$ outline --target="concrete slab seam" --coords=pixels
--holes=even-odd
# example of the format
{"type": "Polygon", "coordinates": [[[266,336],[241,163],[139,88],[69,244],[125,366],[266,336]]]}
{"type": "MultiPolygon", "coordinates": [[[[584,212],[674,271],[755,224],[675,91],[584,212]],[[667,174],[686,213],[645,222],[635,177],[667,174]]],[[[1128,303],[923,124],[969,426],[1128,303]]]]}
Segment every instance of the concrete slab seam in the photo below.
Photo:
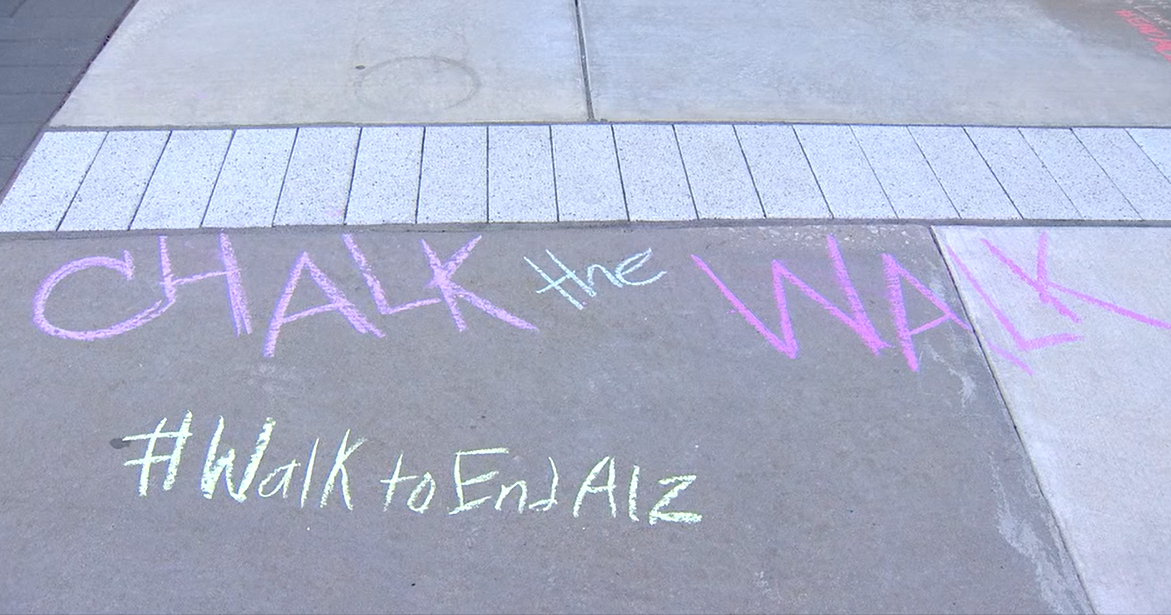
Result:
{"type": "Polygon", "coordinates": [[[1058,181],[1056,176],[1045,161],[1036,150],[1035,146],[1025,136],[1019,128],[1015,128],[1016,132],[1020,134],[1025,143],[1029,148],[1032,153],[1036,156],[1045,170],[1057,185],[1058,188],[1070,203],[1074,210],[1078,212],[1082,219],[1087,219],[1086,213],[1082,211],[1063,185],[1058,181]]]}
{"type": "Polygon", "coordinates": [[[983,336],[978,319],[974,318],[964,293],[960,292],[960,280],[951,262],[943,253],[946,248],[938,230],[942,225],[930,224],[928,227],[939,257],[943,263],[951,281],[964,318],[972,329],[972,336],[980,350],[984,364],[995,386],[995,392],[1002,408],[1012,426],[1017,441],[1027,460],[1035,484],[1043,500],[1051,521],[1055,526],[1063,548],[1070,561],[1083,595],[1094,613],[1101,613],[1089,591],[1080,566],[1069,541],[1068,532],[1061,519],[1056,513],[1040,477],[1034,456],[1030,451],[1020,432],[1017,422],[1004,391],[1005,387],[992,364],[992,356],[983,336]]]}
{"type": "Polygon", "coordinates": [[[78,183],[78,187],[74,190],[69,203],[63,212],[54,229],[55,231],[59,231],[61,226],[65,219],[76,198],[77,194],[80,190],[93,165],[105,144],[109,133],[103,134],[102,140],[88,164],[78,183]]]}
{"type": "Polygon", "coordinates": [[[134,211],[131,216],[125,230],[129,230],[132,226],[145,199],[147,191],[153,180],[156,172],[164,154],[167,146],[170,142],[173,131],[167,131],[167,136],[164,142],[158,158],[155,161],[144,187],[134,211]]]}
{"type": "Polygon", "coordinates": [[[276,227],[276,219],[280,210],[280,205],[281,199],[284,194],[285,187],[293,155],[296,151],[297,143],[301,135],[301,127],[296,127],[294,135],[293,142],[289,150],[284,171],[282,174],[281,185],[277,192],[276,201],[276,206],[274,206],[273,213],[269,227],[276,227]]]}
{"type": "Polygon", "coordinates": [[[874,176],[877,183],[887,203],[894,214],[896,220],[900,218],[897,210],[894,206],[894,202],[891,200],[887,190],[877,172],[876,172],[865,147],[863,147],[854,129],[854,125],[849,125],[850,131],[852,137],[858,145],[863,157],[870,171],[874,176]]]}
{"type": "Polygon", "coordinates": [[[624,208],[626,213],[626,220],[630,221],[629,205],[626,193],[625,183],[623,178],[621,160],[618,153],[617,142],[613,124],[610,124],[611,141],[614,151],[615,161],[618,172],[619,180],[622,191],[624,208]]]}
{"type": "Polygon", "coordinates": [[[361,147],[361,140],[365,131],[363,127],[359,132],[358,137],[355,143],[353,160],[350,166],[349,181],[347,191],[346,202],[342,214],[342,224],[344,225],[349,212],[349,206],[352,195],[354,179],[356,174],[357,157],[361,147]]]}
{"type": "Polygon", "coordinates": [[[554,149],[552,130],[552,125],[548,125],[547,130],[549,145],[550,160],[552,175],[553,189],[555,221],[560,222],[560,216],[559,199],[557,185],[556,160],[554,149]]]}
{"type": "Polygon", "coordinates": [[[1006,190],[1001,179],[992,168],[985,157],[985,155],[976,144],[970,133],[968,131],[968,127],[963,127],[962,129],[965,136],[976,152],[982,162],[997,183],[1002,192],[1016,211],[1019,218],[1023,219],[1027,219],[1021,212],[1009,191],[1006,190]]]}
{"type": "Polygon", "coordinates": [[[425,145],[428,127],[424,126],[422,135],[420,140],[419,159],[419,172],[417,180],[417,184],[415,194],[415,206],[414,223],[418,224],[422,180],[423,166],[423,158],[425,150],[425,145]]]}
{"type": "Polygon", "coordinates": [[[736,138],[737,144],[741,154],[756,196],[760,205],[761,213],[762,218],[768,218],[767,213],[764,207],[764,202],[756,182],[751,166],[748,161],[747,156],[744,150],[736,125],[732,124],[733,133],[736,138]]]}
{"type": "Polygon", "coordinates": [[[211,202],[219,183],[220,178],[233,142],[236,135],[237,130],[233,129],[229,138],[228,144],[224,151],[220,164],[208,195],[208,200],[199,224],[199,228],[204,228],[207,214],[210,209],[211,202]]]}
{"type": "Polygon", "coordinates": [[[1105,176],[1119,193],[1123,196],[1127,203],[1136,214],[1140,220],[1147,220],[1144,216],[1118,184],[1114,177],[1106,169],[1098,158],[1077,133],[1071,127],[1067,129],[1071,133],[1081,146],[1102,171],[1105,176]]]}
{"type": "Polygon", "coordinates": [[[1128,136],[1143,153],[1147,158],[1164,177],[1169,182],[1171,182],[1171,175],[1168,174],[1158,162],[1153,159],[1150,154],[1134,136],[1130,128],[1124,130],[1128,136]]]}
{"type": "Polygon", "coordinates": [[[678,134],[675,123],[671,127],[675,145],[684,176],[695,215],[695,219],[701,219],[698,212],[698,206],[691,185],[686,163],[683,156],[681,146],[679,142],[678,134]]]}
{"type": "Polygon", "coordinates": [[[821,184],[821,180],[818,175],[814,170],[803,142],[793,125],[786,125],[793,132],[794,138],[800,148],[807,167],[817,186],[823,201],[826,205],[826,210],[829,214],[829,219],[836,219],[836,216],[829,204],[829,200],[826,196],[824,188],[821,184]]]}

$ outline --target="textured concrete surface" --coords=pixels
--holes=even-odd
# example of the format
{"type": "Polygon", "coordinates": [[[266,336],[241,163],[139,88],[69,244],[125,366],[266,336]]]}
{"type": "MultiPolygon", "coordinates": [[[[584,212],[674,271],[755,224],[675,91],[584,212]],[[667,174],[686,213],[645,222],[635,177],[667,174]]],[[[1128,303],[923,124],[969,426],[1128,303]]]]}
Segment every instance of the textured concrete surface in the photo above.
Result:
{"type": "Polygon", "coordinates": [[[1171,183],[1165,173],[1171,129],[1076,129],[843,125],[597,124],[352,127],[301,127],[296,129],[52,131],[0,205],[0,231],[218,227],[305,224],[378,224],[809,218],[1020,220],[1023,215],[1033,220],[1171,221],[1171,183]],[[107,203],[89,196],[111,194],[109,168],[136,170],[126,177],[128,194],[107,203]],[[167,142],[160,158],[158,147],[94,147],[104,139],[109,143],[167,142]],[[141,194],[141,177],[148,177],[145,195],[141,194]]]}
{"type": "Polygon", "coordinates": [[[53,121],[55,126],[204,126],[336,123],[518,121],[579,121],[587,118],[575,15],[572,1],[507,0],[469,4],[452,0],[351,0],[323,3],[312,0],[260,0],[243,4],[229,0],[141,0],[53,121]]]}
{"type": "Polygon", "coordinates": [[[841,227],[494,231],[483,234],[363,232],[347,239],[336,232],[236,231],[225,241],[206,231],[169,237],[165,259],[152,236],[0,241],[0,345],[22,351],[1,354],[0,462],[5,466],[0,606],[13,611],[249,611],[336,611],[1085,612],[1089,607],[973,334],[951,315],[961,309],[946,268],[925,227],[841,227]],[[583,279],[561,287],[582,309],[547,285],[525,259],[561,278],[557,259],[583,279]],[[526,480],[527,506],[517,513],[518,489],[497,497],[514,480],[526,480]],[[191,412],[183,453],[172,458],[175,435],[191,412]],[[542,511],[551,487],[554,464],[559,476],[556,504],[542,511]],[[161,277],[175,303],[160,304],[160,262],[168,264],[161,277]],[[461,500],[481,505],[458,512],[461,500]]]}
{"type": "Polygon", "coordinates": [[[68,93],[134,0],[4,0],[0,5],[0,191],[4,190],[40,131],[60,106],[68,93]]]}
{"type": "Polygon", "coordinates": [[[1164,102],[1171,98],[1171,63],[1157,51],[1157,44],[1115,12],[1156,1],[1023,0],[892,2],[888,0],[805,0],[781,2],[686,0],[581,0],[593,108],[598,118],[614,121],[667,120],[739,121],[754,120],[849,123],[1047,125],[1170,125],[1171,113],[1164,102]]]}
{"type": "Polygon", "coordinates": [[[1171,230],[1148,228],[943,228],[936,229],[947,254],[967,309],[984,344],[1010,410],[1096,610],[1103,613],[1164,613],[1171,609],[1171,589],[1166,581],[1171,571],[1171,494],[1166,485],[1171,471],[1171,420],[1165,408],[1171,385],[1165,371],[1171,360],[1171,303],[1164,274],[1171,257],[1171,230]]]}

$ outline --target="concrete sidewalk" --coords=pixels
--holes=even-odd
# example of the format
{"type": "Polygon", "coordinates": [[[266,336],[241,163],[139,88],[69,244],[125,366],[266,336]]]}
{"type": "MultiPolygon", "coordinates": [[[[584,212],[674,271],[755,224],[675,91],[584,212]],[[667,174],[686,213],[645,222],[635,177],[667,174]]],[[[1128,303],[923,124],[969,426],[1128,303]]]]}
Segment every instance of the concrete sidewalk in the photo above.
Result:
{"type": "MultiPolygon", "coordinates": [[[[0,563],[0,610],[31,612],[125,609],[147,611],[1105,612],[1156,613],[1171,610],[1168,378],[1171,294],[1162,275],[1171,258],[1171,84],[1171,2],[1160,0],[833,1],[829,2],[508,0],[488,5],[410,0],[283,1],[139,0],[27,156],[23,149],[67,89],[0,97],[0,135],[18,135],[0,165],[27,161],[0,201],[0,391],[10,403],[0,415],[1,534],[12,538],[0,563]]],[[[0,0],[0,86],[9,89],[81,72],[82,44],[51,41],[116,13],[114,1],[0,0]]]]}

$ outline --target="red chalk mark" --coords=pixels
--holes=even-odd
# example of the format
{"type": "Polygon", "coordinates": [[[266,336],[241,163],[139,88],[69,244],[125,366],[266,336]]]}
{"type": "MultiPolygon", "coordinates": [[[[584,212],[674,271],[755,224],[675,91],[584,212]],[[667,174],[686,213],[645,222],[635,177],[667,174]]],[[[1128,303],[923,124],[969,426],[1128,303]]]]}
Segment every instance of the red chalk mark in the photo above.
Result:
{"type": "Polygon", "coordinates": [[[303,318],[330,311],[336,311],[342,314],[359,333],[374,335],[379,338],[384,337],[384,333],[366,319],[354,304],[347,299],[342,291],[315,265],[307,252],[302,252],[291,272],[287,283],[274,311],[270,324],[264,352],[264,356],[272,358],[275,353],[275,348],[282,326],[303,318]],[[329,303],[286,316],[289,303],[306,268],[310,271],[310,276],[320,289],[329,299],[329,303]]]}
{"type": "Polygon", "coordinates": [[[895,324],[903,354],[911,371],[919,371],[919,363],[913,341],[913,336],[941,325],[949,320],[956,323],[966,330],[971,330],[970,326],[956,315],[947,304],[911,274],[893,257],[893,256],[884,253],[882,256],[888,291],[888,299],[893,320],[895,324]],[[912,330],[908,325],[902,284],[904,280],[910,283],[923,297],[927,299],[941,311],[943,315],[912,330]]]}
{"type": "Polygon", "coordinates": [[[846,296],[852,315],[849,316],[777,261],[772,260],[772,270],[774,297],[781,323],[781,337],[777,336],[745,306],[700,257],[692,255],[693,261],[713,282],[738,313],[762,335],[775,349],[791,358],[796,358],[799,346],[793,331],[784,288],[784,280],[791,283],[856,333],[874,354],[878,355],[881,349],[891,346],[878,336],[852,283],[834,237],[827,234],[827,252],[834,266],[839,287],[846,296]]]}
{"type": "Polygon", "coordinates": [[[456,283],[451,278],[483,236],[477,236],[458,250],[446,261],[440,262],[434,251],[425,240],[420,239],[421,246],[434,275],[425,288],[436,288],[446,303],[457,328],[461,332],[467,328],[456,300],[461,299],[482,311],[517,328],[536,331],[536,327],[530,323],[511,314],[456,283]]]}
{"type": "Polygon", "coordinates": [[[1157,27],[1145,18],[1129,10],[1120,10],[1115,12],[1133,27],[1149,41],[1155,44],[1154,50],[1166,59],[1171,62],[1171,36],[1157,27]]]}

